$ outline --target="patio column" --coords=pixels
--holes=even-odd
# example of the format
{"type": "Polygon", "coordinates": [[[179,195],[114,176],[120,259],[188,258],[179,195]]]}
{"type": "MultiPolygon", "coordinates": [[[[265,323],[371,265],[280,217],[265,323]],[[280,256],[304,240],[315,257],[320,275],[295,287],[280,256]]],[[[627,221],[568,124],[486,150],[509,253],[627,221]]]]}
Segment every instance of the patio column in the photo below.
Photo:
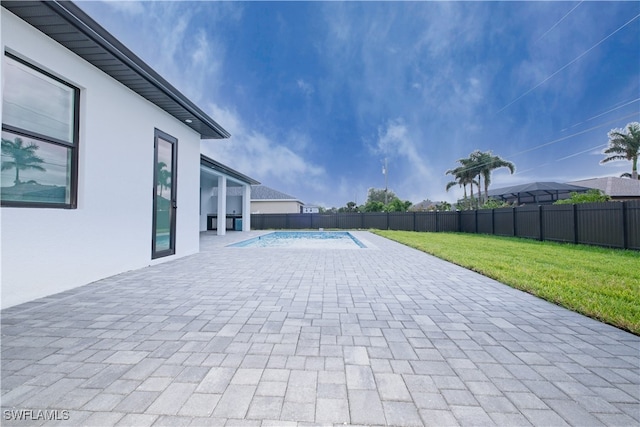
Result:
{"type": "Polygon", "coordinates": [[[227,180],[225,176],[218,176],[218,190],[217,213],[217,235],[226,235],[226,209],[227,187],[227,180]]]}
{"type": "Polygon", "coordinates": [[[251,227],[250,221],[251,221],[251,185],[243,185],[242,212],[242,231],[250,231],[251,227]]]}

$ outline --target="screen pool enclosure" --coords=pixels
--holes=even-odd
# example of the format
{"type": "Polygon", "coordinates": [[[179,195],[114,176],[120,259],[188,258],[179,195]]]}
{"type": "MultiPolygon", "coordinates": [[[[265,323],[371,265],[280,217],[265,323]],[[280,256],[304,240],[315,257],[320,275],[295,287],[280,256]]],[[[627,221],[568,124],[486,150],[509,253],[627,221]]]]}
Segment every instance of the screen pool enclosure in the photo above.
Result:
{"type": "Polygon", "coordinates": [[[232,247],[270,247],[293,248],[311,248],[334,249],[343,249],[366,248],[361,242],[348,232],[333,232],[323,231],[301,232],[280,232],[278,231],[233,244],[227,246],[232,247]]]}

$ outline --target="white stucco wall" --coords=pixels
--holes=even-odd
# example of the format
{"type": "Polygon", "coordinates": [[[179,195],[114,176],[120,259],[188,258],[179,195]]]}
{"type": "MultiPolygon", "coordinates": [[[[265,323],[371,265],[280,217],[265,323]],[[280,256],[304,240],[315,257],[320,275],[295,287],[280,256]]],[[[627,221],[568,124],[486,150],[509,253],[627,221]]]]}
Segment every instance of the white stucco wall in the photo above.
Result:
{"type": "Polygon", "coordinates": [[[3,308],[86,284],[119,273],[199,252],[199,186],[200,136],[191,129],[2,8],[1,42],[3,48],[81,88],[78,190],[78,209],[1,208],[1,304],[3,308]],[[178,139],[176,255],[151,261],[153,171],[154,167],[154,127],[178,139]]]}
{"type": "Polygon", "coordinates": [[[251,200],[251,213],[260,213],[264,214],[271,213],[300,213],[300,207],[303,205],[299,202],[293,201],[257,201],[251,200]]]}

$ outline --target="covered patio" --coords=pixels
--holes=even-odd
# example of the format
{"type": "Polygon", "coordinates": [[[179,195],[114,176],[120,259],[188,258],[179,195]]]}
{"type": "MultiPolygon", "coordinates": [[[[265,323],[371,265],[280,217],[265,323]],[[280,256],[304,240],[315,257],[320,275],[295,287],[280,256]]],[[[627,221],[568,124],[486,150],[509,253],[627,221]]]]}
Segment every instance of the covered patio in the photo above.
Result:
{"type": "Polygon", "coordinates": [[[528,426],[569,425],[637,425],[639,421],[639,337],[578,314],[429,255],[363,231],[352,232],[368,248],[360,249],[227,248],[228,244],[265,233],[256,231],[218,236],[212,232],[201,232],[201,253],[122,274],[1,311],[3,425],[154,426],[254,425],[259,426],[342,425],[451,426],[509,425],[528,426]],[[64,420],[24,422],[17,419],[20,410],[46,410],[64,420]]]}
{"type": "Polygon", "coordinates": [[[541,205],[546,204],[551,204],[558,200],[569,198],[572,192],[580,193],[587,192],[590,188],[568,184],[553,182],[535,182],[531,183],[495,189],[488,191],[489,197],[495,199],[518,205],[531,204],[541,205]]]}
{"type": "Polygon", "coordinates": [[[261,183],[204,155],[201,155],[200,170],[200,231],[215,230],[218,235],[225,235],[227,230],[246,231],[251,230],[251,186],[261,183]]]}

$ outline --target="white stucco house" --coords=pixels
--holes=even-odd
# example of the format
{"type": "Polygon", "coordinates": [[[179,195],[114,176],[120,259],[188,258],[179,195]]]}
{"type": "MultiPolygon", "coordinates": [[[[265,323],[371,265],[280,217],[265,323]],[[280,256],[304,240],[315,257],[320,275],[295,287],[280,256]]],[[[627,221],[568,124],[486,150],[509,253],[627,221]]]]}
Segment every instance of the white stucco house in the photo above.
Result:
{"type": "Polygon", "coordinates": [[[250,185],[257,182],[210,159],[201,157],[200,140],[228,138],[229,133],[129,50],[73,3],[57,1],[3,2],[1,7],[2,87],[2,171],[0,180],[1,262],[1,308],[7,307],[86,284],[109,276],[199,252],[199,232],[205,229],[212,202],[220,213],[227,209],[227,186],[242,188],[240,213],[245,231],[250,228],[250,185]],[[208,197],[215,186],[222,197],[208,197]]]}
{"type": "Polygon", "coordinates": [[[304,204],[301,200],[272,188],[262,185],[251,185],[251,212],[256,214],[291,213],[302,213],[302,208],[304,204]]]}

